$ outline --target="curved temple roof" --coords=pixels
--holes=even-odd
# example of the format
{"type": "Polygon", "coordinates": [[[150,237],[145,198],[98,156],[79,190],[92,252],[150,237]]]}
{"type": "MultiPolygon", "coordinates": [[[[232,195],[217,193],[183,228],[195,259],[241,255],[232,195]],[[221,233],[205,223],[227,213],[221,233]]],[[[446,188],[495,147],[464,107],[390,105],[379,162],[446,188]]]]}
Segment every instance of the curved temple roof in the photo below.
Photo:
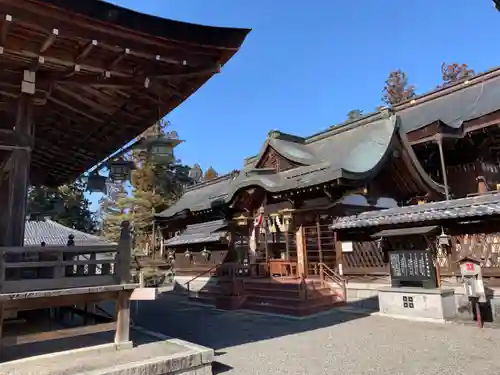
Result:
{"type": "Polygon", "coordinates": [[[397,114],[401,116],[403,129],[408,133],[425,127],[439,121],[453,131],[460,129],[465,122],[475,119],[500,110],[500,102],[498,98],[500,94],[500,68],[496,68],[468,79],[417,97],[393,107],[397,114]]]}
{"type": "Polygon", "coordinates": [[[395,115],[390,116],[382,115],[366,121],[335,129],[318,137],[295,142],[272,138],[267,140],[259,156],[249,163],[231,185],[231,190],[228,195],[229,202],[239,191],[254,186],[258,186],[272,193],[311,187],[333,181],[346,180],[357,182],[368,182],[376,176],[382,169],[395,150],[399,149],[409,156],[410,162],[406,166],[416,181],[417,179],[421,193],[443,192],[443,187],[431,180],[425,172],[407,142],[405,134],[400,128],[400,117],[395,115]],[[299,166],[279,173],[269,170],[256,167],[269,146],[280,155],[300,165],[299,166]]]}
{"type": "MultiPolygon", "coordinates": [[[[444,192],[444,187],[433,181],[424,171],[407,140],[404,132],[401,128],[399,116],[383,113],[377,116],[331,130],[324,134],[306,139],[272,131],[264,144],[259,155],[247,161],[247,165],[235,178],[224,176],[218,180],[195,186],[187,191],[178,203],[161,213],[159,217],[170,217],[184,210],[194,211],[208,209],[215,200],[223,200],[229,204],[240,191],[257,186],[271,193],[275,193],[318,186],[327,183],[343,184],[344,182],[351,186],[366,184],[382,174],[382,178],[391,178],[396,170],[404,168],[411,180],[404,183],[406,190],[395,194],[399,198],[408,198],[413,196],[429,194],[435,196],[441,196],[444,192]],[[262,168],[260,163],[270,148],[281,157],[295,164],[293,168],[279,172],[271,168],[262,168]],[[393,163],[395,158],[400,163],[393,163]]],[[[396,190],[389,182],[389,188],[396,190]]]]}
{"type": "Polygon", "coordinates": [[[186,210],[193,211],[201,211],[210,210],[213,202],[220,201],[225,201],[230,188],[231,183],[235,175],[233,173],[224,175],[209,181],[203,182],[188,188],[186,190],[179,200],[172,206],[155,216],[159,218],[167,218],[172,217],[186,210]]]}
{"type": "MultiPolygon", "coordinates": [[[[11,129],[16,117],[17,99],[25,70],[34,69],[35,83],[31,87],[34,106],[33,117],[35,140],[31,160],[31,183],[57,186],[77,177],[126,144],[179,105],[197,90],[220,69],[239,49],[250,29],[213,27],[175,21],[136,12],[100,0],[0,0],[0,23],[3,37],[0,79],[5,85],[0,95],[0,128],[11,129]]],[[[0,155],[0,165],[9,156],[0,155]]]]}

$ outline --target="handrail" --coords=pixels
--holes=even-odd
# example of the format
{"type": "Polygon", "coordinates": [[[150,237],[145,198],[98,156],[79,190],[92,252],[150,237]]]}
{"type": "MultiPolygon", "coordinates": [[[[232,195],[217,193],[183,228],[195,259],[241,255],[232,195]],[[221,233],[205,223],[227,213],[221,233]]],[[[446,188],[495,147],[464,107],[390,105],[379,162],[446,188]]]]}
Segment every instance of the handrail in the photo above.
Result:
{"type": "Polygon", "coordinates": [[[200,273],[188,281],[183,284],[187,286],[188,294],[190,294],[190,283],[203,276],[217,269],[220,265],[221,264],[217,264],[206,270],[200,273]]]}
{"type": "Polygon", "coordinates": [[[347,297],[347,294],[346,279],[344,278],[339,274],[327,265],[324,263],[320,262],[318,265],[320,266],[320,270],[322,279],[323,282],[323,277],[326,276],[342,288],[344,301],[347,297]]]}

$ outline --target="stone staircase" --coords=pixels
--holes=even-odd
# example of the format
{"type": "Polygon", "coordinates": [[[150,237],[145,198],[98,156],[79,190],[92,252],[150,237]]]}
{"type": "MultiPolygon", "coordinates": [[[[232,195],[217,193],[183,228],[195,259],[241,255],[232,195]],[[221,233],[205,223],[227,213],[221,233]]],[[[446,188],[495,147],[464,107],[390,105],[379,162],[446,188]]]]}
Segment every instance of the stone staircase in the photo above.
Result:
{"type": "Polygon", "coordinates": [[[271,283],[245,282],[244,287],[245,299],[242,306],[244,309],[295,316],[305,316],[315,314],[327,310],[345,303],[342,294],[326,285],[319,281],[307,281],[303,286],[299,283],[281,283],[275,282],[271,283]]]}
{"type": "Polygon", "coordinates": [[[241,292],[238,297],[234,297],[235,301],[228,303],[227,292],[229,288],[229,282],[223,279],[215,280],[213,279],[195,291],[190,292],[188,298],[193,301],[215,305],[221,308],[233,309],[237,308],[279,314],[295,316],[305,316],[315,314],[345,304],[345,300],[342,291],[334,289],[318,280],[309,280],[302,284],[297,280],[287,280],[282,282],[267,280],[263,281],[252,279],[238,279],[241,284],[241,292]]]}

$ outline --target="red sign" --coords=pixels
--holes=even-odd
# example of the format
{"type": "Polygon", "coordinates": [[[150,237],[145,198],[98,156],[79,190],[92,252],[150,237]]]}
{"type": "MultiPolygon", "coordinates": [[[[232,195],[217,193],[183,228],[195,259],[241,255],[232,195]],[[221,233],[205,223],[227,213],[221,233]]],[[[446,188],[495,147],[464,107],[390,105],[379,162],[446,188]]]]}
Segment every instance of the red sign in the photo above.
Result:
{"type": "Polygon", "coordinates": [[[467,263],[466,266],[466,270],[469,271],[474,271],[474,264],[472,263],[467,263]]]}

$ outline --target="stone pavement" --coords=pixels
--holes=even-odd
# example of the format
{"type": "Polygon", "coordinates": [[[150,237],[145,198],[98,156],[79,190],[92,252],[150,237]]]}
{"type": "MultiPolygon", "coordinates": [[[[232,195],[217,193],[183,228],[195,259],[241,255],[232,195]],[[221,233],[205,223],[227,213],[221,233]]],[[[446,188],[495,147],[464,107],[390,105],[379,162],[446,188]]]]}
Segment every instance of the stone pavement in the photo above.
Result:
{"type": "Polygon", "coordinates": [[[326,313],[315,317],[301,320],[239,311],[235,312],[226,312],[207,307],[185,303],[183,299],[176,296],[168,296],[157,301],[140,302],[135,322],[149,329],[216,349],[214,373],[250,375],[257,374],[306,374],[311,375],[330,374],[389,374],[420,375],[500,374],[500,330],[478,328],[459,325],[411,322],[380,317],[341,312],[326,313]]]}

